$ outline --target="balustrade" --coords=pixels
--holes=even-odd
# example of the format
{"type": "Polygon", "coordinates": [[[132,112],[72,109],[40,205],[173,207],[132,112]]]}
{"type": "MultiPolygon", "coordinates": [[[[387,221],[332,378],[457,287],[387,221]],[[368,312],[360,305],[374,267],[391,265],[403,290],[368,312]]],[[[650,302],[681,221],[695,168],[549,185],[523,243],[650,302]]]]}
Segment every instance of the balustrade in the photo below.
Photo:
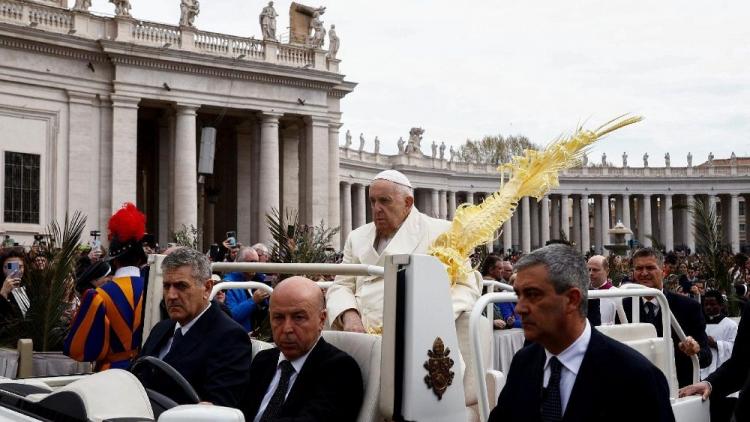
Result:
{"type": "Polygon", "coordinates": [[[194,40],[195,47],[198,51],[213,54],[229,56],[236,58],[251,60],[264,60],[264,47],[262,41],[249,38],[244,38],[204,31],[200,31],[195,33],[194,40]]]}
{"type": "Polygon", "coordinates": [[[168,47],[172,46],[179,47],[181,32],[177,27],[149,22],[139,21],[134,25],[132,35],[134,42],[143,42],[151,44],[157,44],[168,47]]]}
{"type": "Polygon", "coordinates": [[[296,66],[312,66],[314,63],[314,55],[311,49],[289,45],[282,45],[279,46],[278,55],[278,60],[279,64],[284,64],[296,66]]]}

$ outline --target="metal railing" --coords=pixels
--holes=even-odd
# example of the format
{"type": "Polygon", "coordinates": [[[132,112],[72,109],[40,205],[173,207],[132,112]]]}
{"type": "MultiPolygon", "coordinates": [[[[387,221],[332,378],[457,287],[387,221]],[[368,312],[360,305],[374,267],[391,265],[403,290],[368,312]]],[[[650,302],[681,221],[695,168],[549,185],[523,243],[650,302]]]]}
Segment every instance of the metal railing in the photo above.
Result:
{"type": "Polygon", "coordinates": [[[384,267],[362,264],[331,264],[309,263],[254,263],[244,262],[240,263],[218,262],[210,264],[212,271],[225,272],[255,272],[289,274],[308,274],[331,275],[340,275],[363,276],[369,275],[384,277],[384,267]]]}

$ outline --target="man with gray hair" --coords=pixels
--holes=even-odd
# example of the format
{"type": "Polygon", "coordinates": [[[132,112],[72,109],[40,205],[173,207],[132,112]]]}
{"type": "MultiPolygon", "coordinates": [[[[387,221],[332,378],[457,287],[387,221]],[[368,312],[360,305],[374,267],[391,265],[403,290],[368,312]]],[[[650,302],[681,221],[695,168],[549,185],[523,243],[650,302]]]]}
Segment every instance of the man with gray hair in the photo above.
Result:
{"type": "MultiPolygon", "coordinates": [[[[450,222],[429,217],[419,212],[414,205],[414,195],[412,185],[405,175],[395,170],[387,170],[377,174],[370,185],[369,194],[373,221],[352,231],[347,240],[344,248],[343,263],[364,264],[383,266],[387,255],[425,253],[436,238],[450,228],[450,222]]],[[[380,333],[382,329],[384,288],[382,276],[337,276],[333,284],[327,291],[327,305],[329,321],[332,328],[346,331],[380,333]]],[[[454,284],[451,291],[455,319],[463,312],[470,312],[479,295],[481,281],[471,276],[454,284]]]]}
{"type": "Polygon", "coordinates": [[[586,319],[589,279],[583,257],[568,245],[554,244],[534,251],[520,259],[515,265],[516,277],[514,289],[518,297],[516,311],[520,314],[525,336],[532,343],[518,352],[513,359],[506,382],[488,422],[539,421],[587,421],[596,420],[617,421],[642,420],[645,416],[651,421],[674,421],[666,378],[661,371],[636,351],[598,332],[586,319]]]}
{"type": "MultiPolygon", "coordinates": [[[[256,288],[252,293],[245,289],[232,289],[227,291],[226,296],[226,304],[229,308],[232,314],[232,318],[244,327],[247,332],[251,332],[256,324],[254,322],[262,320],[267,314],[269,294],[265,291],[256,288]]],[[[227,274],[223,278],[225,282],[234,282],[255,281],[265,283],[265,275],[261,273],[245,272],[232,272],[227,274]]],[[[259,262],[259,256],[254,247],[242,246],[237,255],[236,262],[253,263],[259,262]]]]}
{"type": "MultiPolygon", "coordinates": [[[[202,401],[224,406],[237,407],[250,379],[251,343],[245,330],[225,314],[217,305],[210,302],[209,298],[213,285],[208,258],[203,254],[190,248],[179,248],[165,258],[161,265],[163,273],[163,298],[170,318],[158,323],[152,330],[140,355],[157,357],[172,366],[191,384],[202,401]]],[[[141,380],[147,388],[153,389],[180,403],[180,393],[162,377],[158,379],[141,380]]]]}

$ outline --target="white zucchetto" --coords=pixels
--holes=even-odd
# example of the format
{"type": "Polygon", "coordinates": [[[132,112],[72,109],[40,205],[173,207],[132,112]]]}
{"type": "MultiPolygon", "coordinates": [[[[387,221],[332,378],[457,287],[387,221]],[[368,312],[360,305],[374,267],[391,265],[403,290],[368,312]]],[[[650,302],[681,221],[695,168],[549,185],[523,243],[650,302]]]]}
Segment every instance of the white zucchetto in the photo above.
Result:
{"type": "Polygon", "coordinates": [[[387,180],[397,184],[412,188],[411,184],[407,177],[402,173],[396,170],[385,170],[376,175],[373,179],[373,183],[376,180],[387,180]]]}

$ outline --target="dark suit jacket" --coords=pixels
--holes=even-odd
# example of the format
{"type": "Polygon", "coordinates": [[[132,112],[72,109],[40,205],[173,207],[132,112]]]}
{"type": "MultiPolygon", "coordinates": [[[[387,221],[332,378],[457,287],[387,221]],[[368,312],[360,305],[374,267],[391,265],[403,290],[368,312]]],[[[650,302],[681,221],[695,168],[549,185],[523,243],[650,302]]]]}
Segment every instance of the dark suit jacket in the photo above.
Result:
{"type": "MultiPolygon", "coordinates": [[[[705,331],[705,321],[701,307],[698,302],[687,297],[676,294],[669,291],[664,292],[671,311],[687,336],[692,336],[698,343],[701,349],[698,355],[699,363],[701,368],[708,366],[712,360],[712,356],[705,331]]],[[[674,344],[676,372],[679,386],[683,387],[692,384],[692,363],[689,357],[678,349],[679,339],[673,331],[672,336],[674,344]]],[[[623,298],[623,305],[627,318],[631,321],[632,305],[631,298],[623,298]]],[[[658,335],[662,336],[663,330],[661,324],[661,314],[658,312],[655,327],[658,335]]],[[[641,301],[640,310],[640,322],[646,318],[645,308],[641,301]]]]}
{"type": "MultiPolygon", "coordinates": [[[[163,360],[174,368],[193,386],[201,400],[224,406],[239,407],[239,402],[248,387],[250,379],[249,371],[252,357],[250,338],[243,328],[229,317],[215,304],[211,304],[208,310],[195,323],[177,345],[170,350],[163,360]]],[[[162,348],[174,333],[175,321],[167,319],[159,322],[152,330],[141,353],[142,356],[158,356],[162,348]]],[[[168,391],[170,386],[164,386],[168,391]]]]}
{"type": "MultiPolygon", "coordinates": [[[[292,387],[275,422],[352,422],[356,421],[363,399],[363,382],[359,366],[352,357],[320,338],[305,362],[292,387]]],[[[276,372],[280,350],[275,348],[259,352],[253,360],[251,370],[253,379],[247,396],[243,401],[243,411],[246,421],[252,422],[258,412],[261,403],[276,372]]]]}
{"type": "MultiPolygon", "coordinates": [[[[600,333],[592,327],[591,338],[573,387],[563,418],[564,422],[605,421],[609,422],[646,421],[675,422],[669,399],[668,383],[662,372],[636,351],[600,333]]],[[[489,422],[541,422],[544,365],[546,358],[544,348],[538,344],[531,344],[518,352],[513,358],[506,383],[498,399],[498,405],[490,415],[489,422]]]]}

